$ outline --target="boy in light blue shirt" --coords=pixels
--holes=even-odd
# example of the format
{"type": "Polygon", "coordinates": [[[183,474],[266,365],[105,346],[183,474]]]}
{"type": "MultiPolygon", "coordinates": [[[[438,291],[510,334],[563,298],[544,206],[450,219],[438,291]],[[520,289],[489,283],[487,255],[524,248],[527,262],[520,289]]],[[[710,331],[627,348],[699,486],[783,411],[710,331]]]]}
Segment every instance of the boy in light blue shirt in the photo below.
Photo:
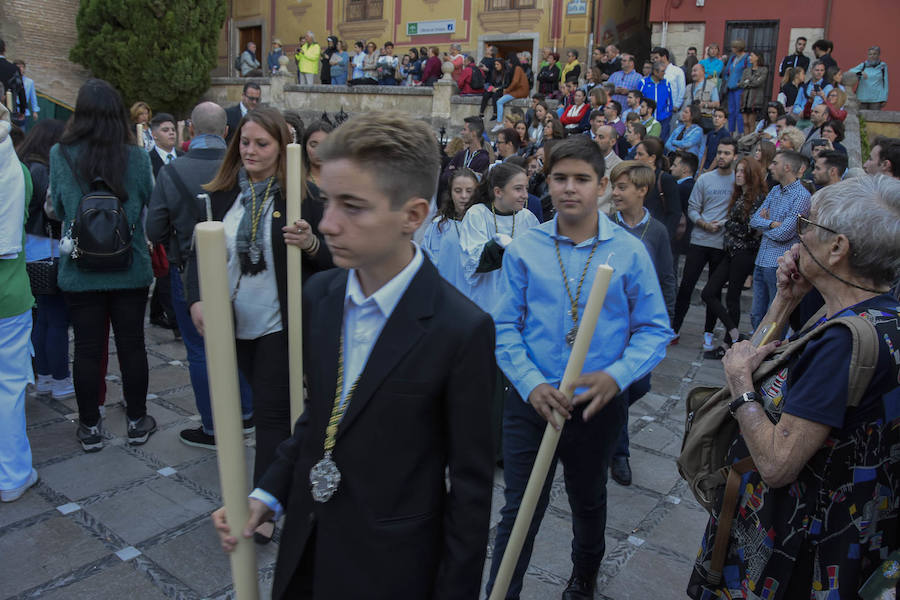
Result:
{"type": "MultiPolygon", "coordinates": [[[[647,374],[661,361],[672,335],[665,304],[653,264],[642,242],[598,212],[595,200],[607,184],[603,154],[586,136],[574,136],[556,144],[547,161],[548,186],[557,216],[527,232],[508,246],[503,261],[500,301],[492,311],[497,331],[496,361],[513,386],[506,400],[503,419],[505,499],[497,532],[487,589],[490,594],[546,424],[555,410],[568,419],[560,440],[557,456],[563,463],[567,490],[573,516],[573,571],[563,598],[592,598],[597,573],[605,551],[606,484],[609,461],[627,413],[628,385],[647,374]],[[571,404],[559,389],[574,337],[598,266],[608,261],[614,272],[581,376],[574,382],[575,394],[571,404]]],[[[537,530],[548,503],[555,462],[554,458],[506,597],[518,597],[537,530]]]]}

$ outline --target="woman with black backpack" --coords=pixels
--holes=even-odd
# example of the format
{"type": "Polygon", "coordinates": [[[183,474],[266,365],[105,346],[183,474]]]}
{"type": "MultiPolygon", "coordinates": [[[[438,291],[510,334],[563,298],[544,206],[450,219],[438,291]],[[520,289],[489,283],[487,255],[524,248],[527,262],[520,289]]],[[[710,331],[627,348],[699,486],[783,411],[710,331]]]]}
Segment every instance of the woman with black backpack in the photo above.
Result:
{"type": "Polygon", "coordinates": [[[102,358],[106,349],[107,322],[111,323],[115,337],[127,414],[127,441],[133,445],[143,444],[156,429],[156,420],[147,413],[148,367],[144,336],[144,317],[149,289],[153,275],[141,217],[152,193],[153,179],[148,154],[136,145],[131,124],[118,92],[106,81],[91,78],[79,90],[74,113],[59,142],[50,152],[50,186],[53,209],[62,223],[58,284],[68,304],[75,337],[73,376],[79,415],[77,437],[86,452],[100,451],[104,445],[98,401],[103,374],[102,358]]]}

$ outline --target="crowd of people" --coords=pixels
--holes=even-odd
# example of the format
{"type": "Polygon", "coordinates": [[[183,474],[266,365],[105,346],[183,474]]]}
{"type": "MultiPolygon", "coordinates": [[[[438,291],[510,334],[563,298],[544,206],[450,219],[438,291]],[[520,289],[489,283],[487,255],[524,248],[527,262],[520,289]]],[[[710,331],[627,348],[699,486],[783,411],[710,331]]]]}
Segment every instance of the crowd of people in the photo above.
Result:
{"type": "MultiPolygon", "coordinates": [[[[479,65],[451,46],[461,91],[482,72],[481,114],[465,118],[459,138],[441,148],[431,127],[402,113],[366,113],[337,126],[262,104],[259,84],[247,82],[235,107],[200,102],[184,123],[139,101],[127,110],[117,89],[95,78],[82,85],[69,123],[43,118],[15,145],[8,113],[0,121],[0,361],[4,379],[0,401],[0,500],[16,501],[38,480],[25,428],[25,388],[78,401],[77,440],[85,452],[100,452],[120,432],[130,445],[143,445],[158,427],[147,406],[148,366],[143,324],[150,298],[150,323],[175,330],[185,346],[200,425],[179,432],[185,445],[216,449],[202,337],[206,327],[192,230],[203,219],[224,223],[245,435],[256,434],[249,523],[229,523],[223,508],[212,515],[227,552],[241,535],[268,544],[282,515],[286,515],[272,597],[427,597],[437,588],[459,597],[477,597],[486,556],[494,465],[502,465],[505,489],[486,591],[491,592],[547,421],[558,412],[568,419],[506,597],[519,597],[557,462],[562,462],[573,518],[572,571],[563,598],[592,598],[605,547],[607,477],[631,485],[627,408],[651,390],[652,372],[678,337],[705,269],[703,353],[722,361],[741,433],[729,455],[756,461],[742,486],[748,495],[732,528],[725,577],[717,582],[707,575],[719,518],[710,519],[688,588],[690,597],[745,596],[743,589],[780,588],[783,599],[829,588],[849,597],[898,546],[899,336],[900,139],[877,138],[862,169],[849,169],[843,140],[846,96],[827,40],[819,40],[807,83],[802,41],[780,65],[786,81],[777,101],[765,101],[763,57],[736,39],[726,61],[714,43],[678,68],[666,48],[653,48],[648,73],[635,73],[635,57],[612,46],[593,50],[589,69],[575,52],[544,52],[528,110],[508,104],[533,88],[529,53],[499,59],[494,48],[479,65]],[[875,371],[857,406],[847,407],[847,363],[854,354],[851,338],[830,327],[771,382],[754,382],[752,373],[776,344],[755,347],[746,340],[762,326],[786,338],[847,314],[865,315],[880,333],[875,371]],[[291,435],[286,246],[301,249],[307,407],[291,435]],[[558,390],[598,266],[606,261],[615,269],[581,375],[570,390],[558,390]],[[106,431],[103,421],[110,326],[117,346],[127,417],[124,432],[106,431]],[[286,222],[287,146],[299,142],[304,166],[302,220],[286,222]],[[36,289],[37,263],[55,265],[54,289],[36,289]],[[741,294],[752,286],[751,329],[742,329],[741,294]],[[488,132],[484,113],[491,104],[497,124],[488,132]],[[68,327],[75,333],[70,375],[68,327]],[[349,560],[357,577],[342,575],[349,560]]],[[[434,47],[417,75],[393,54],[393,44],[358,43],[352,59],[337,38],[328,37],[330,83],[429,84],[434,47]]],[[[309,31],[296,51],[301,83],[314,83],[325,56],[309,31]]],[[[878,80],[878,54],[852,71],[863,81],[878,80]]]]}

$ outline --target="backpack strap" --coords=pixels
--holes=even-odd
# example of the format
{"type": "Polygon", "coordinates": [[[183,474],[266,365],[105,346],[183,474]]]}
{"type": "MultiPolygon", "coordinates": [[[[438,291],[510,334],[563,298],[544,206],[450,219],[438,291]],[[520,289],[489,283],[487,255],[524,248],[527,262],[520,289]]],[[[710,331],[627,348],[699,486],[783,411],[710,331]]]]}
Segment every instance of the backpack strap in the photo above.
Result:
{"type": "MultiPolygon", "coordinates": [[[[168,174],[183,200],[190,203],[195,198],[188,189],[182,178],[175,167],[172,165],[168,164],[163,166],[163,170],[168,174]]],[[[196,214],[196,203],[191,204],[195,210],[192,211],[195,221],[200,221],[200,216],[196,214]]]]}
{"type": "Polygon", "coordinates": [[[59,144],[60,152],[72,173],[73,177],[77,183],[83,195],[87,193],[80,177],[79,176],[77,171],[74,166],[70,156],[66,148],[63,144],[59,144]]]}
{"type": "Polygon", "coordinates": [[[873,324],[865,318],[854,315],[852,316],[840,317],[830,322],[835,324],[839,322],[848,328],[851,332],[852,340],[848,385],[848,394],[847,407],[857,407],[875,372],[878,360],[879,350],[878,334],[873,324]]]}

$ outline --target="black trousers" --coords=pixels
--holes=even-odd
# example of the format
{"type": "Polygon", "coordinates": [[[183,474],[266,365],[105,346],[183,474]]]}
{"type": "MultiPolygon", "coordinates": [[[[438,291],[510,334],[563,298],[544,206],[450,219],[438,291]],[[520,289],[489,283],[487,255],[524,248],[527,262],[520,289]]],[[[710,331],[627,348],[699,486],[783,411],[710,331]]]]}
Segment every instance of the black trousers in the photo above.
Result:
{"type": "Polygon", "coordinates": [[[706,286],[702,289],[701,296],[709,311],[722,322],[727,330],[738,328],[740,321],[740,298],[744,282],[749,275],[753,273],[757,250],[745,250],[736,252],[733,257],[726,254],[724,258],[710,275],[706,286]],[[727,282],[728,287],[725,304],[721,302],[721,292],[727,282]]]}
{"type": "Polygon", "coordinates": [[[101,395],[100,385],[103,381],[108,347],[108,322],[112,325],[123,386],[123,393],[129,420],[137,420],[146,414],[146,399],[148,387],[148,366],[144,335],[144,316],[149,288],[119,290],[65,293],[75,337],[73,365],[73,380],[79,412],[79,421],[88,426],[95,426],[100,419],[98,400],[101,395]]]}
{"type": "MultiPolygon", "coordinates": [[[[679,331],[685,316],[690,306],[690,302],[693,291],[705,266],[709,264],[709,272],[713,273],[724,257],[724,250],[691,244],[688,249],[686,256],[682,279],[676,298],[673,328],[675,332],[679,331]]],[[[704,331],[711,332],[715,325],[716,317],[707,307],[704,331]]]]}
{"type": "Polygon", "coordinates": [[[483,115],[489,103],[493,106],[494,111],[496,116],[496,108],[497,100],[502,97],[503,93],[501,90],[496,90],[492,91],[485,91],[482,96],[479,114],[483,115]]]}
{"type": "Polygon", "coordinates": [[[256,431],[256,448],[253,478],[254,488],[274,459],[278,445],[289,436],[291,431],[288,344],[286,330],[251,340],[237,339],[236,344],[238,367],[251,386],[254,405],[254,420],[256,431]]]}
{"type": "Polygon", "coordinates": [[[156,278],[156,284],[153,292],[151,296],[149,315],[151,319],[166,318],[169,322],[174,324],[176,321],[171,292],[171,278],[168,273],[162,277],[156,278]]]}

